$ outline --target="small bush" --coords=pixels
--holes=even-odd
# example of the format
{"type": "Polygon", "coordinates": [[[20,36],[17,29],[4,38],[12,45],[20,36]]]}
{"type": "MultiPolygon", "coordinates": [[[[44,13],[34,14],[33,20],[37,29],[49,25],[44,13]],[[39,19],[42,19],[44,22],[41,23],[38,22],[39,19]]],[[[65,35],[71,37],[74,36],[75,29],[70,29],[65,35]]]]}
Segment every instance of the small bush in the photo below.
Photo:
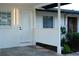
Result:
{"type": "Polygon", "coordinates": [[[66,54],[71,52],[71,50],[68,44],[64,44],[62,53],[66,54]]]}
{"type": "Polygon", "coordinates": [[[68,40],[70,40],[74,39],[79,40],[79,33],[75,32],[71,33],[67,33],[67,34],[66,36],[68,40]]]}
{"type": "Polygon", "coordinates": [[[67,33],[66,38],[67,36],[69,46],[71,47],[73,51],[79,51],[79,33],[73,32],[71,33],[67,33]]]}

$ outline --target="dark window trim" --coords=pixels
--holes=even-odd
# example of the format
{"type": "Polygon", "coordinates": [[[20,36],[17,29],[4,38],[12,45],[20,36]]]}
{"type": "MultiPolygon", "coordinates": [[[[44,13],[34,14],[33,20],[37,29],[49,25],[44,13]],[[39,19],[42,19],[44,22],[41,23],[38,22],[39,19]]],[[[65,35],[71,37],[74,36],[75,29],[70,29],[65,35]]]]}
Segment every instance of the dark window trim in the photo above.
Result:
{"type": "Polygon", "coordinates": [[[43,16],[43,28],[53,28],[53,26],[54,24],[53,24],[53,16],[43,16]],[[51,17],[52,19],[48,19],[49,17],[51,17]],[[44,18],[47,17],[47,19],[44,18]],[[48,20],[50,20],[49,22],[48,20]],[[46,21],[45,20],[46,20],[46,21]],[[51,23],[51,24],[50,23],[51,23]]]}

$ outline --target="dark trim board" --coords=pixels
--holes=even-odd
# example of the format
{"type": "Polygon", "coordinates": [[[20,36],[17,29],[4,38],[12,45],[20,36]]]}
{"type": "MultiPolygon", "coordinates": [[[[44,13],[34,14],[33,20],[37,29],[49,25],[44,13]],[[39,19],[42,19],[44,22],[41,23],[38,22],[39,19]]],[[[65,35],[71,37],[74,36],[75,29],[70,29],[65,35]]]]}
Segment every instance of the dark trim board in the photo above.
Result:
{"type": "MultiPolygon", "coordinates": [[[[54,3],[47,5],[41,7],[45,9],[55,8],[53,7],[58,7],[58,3],[54,3]]],[[[72,4],[70,3],[60,3],[60,6],[67,5],[68,4],[72,4]]]]}
{"type": "Polygon", "coordinates": [[[56,52],[57,52],[57,47],[55,46],[53,46],[46,44],[38,42],[36,42],[36,45],[46,48],[50,50],[52,50],[56,52]]]}
{"type": "MultiPolygon", "coordinates": [[[[79,16],[79,11],[73,10],[61,9],[61,13],[70,14],[78,14],[79,16]]],[[[53,12],[57,13],[58,11],[59,10],[55,8],[51,10],[47,10],[43,9],[45,10],[41,9],[36,9],[36,11],[40,11],[47,12],[53,12]]]]}

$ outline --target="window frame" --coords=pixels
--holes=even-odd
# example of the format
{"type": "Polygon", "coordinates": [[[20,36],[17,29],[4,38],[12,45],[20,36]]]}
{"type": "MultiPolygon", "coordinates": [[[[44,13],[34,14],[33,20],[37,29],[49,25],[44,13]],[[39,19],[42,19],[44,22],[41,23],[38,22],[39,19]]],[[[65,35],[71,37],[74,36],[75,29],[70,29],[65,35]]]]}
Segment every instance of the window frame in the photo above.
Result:
{"type": "Polygon", "coordinates": [[[11,12],[7,12],[3,11],[2,13],[0,10],[0,16],[1,20],[0,21],[4,23],[3,24],[1,23],[0,22],[0,26],[11,26],[11,20],[12,22],[11,18],[12,20],[11,16],[11,12]]]}
{"type": "Polygon", "coordinates": [[[54,26],[53,21],[54,23],[53,19],[53,16],[44,16],[43,17],[43,28],[53,28],[54,26]],[[49,21],[51,24],[49,26],[49,21]],[[46,17],[48,18],[46,19],[44,19],[46,17]],[[50,20],[50,21],[47,20],[51,19],[50,20]],[[44,23],[48,22],[47,23],[47,24],[44,23]],[[50,19],[50,17],[51,17],[51,18],[50,19]],[[45,22],[45,20],[46,20],[46,21],[45,22]]]}

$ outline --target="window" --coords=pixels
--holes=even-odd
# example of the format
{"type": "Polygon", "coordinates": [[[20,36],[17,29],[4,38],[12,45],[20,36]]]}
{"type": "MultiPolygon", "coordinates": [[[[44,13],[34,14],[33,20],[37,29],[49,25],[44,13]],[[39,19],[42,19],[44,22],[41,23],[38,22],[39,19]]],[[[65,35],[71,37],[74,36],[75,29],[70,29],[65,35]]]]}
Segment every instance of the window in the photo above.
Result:
{"type": "Polygon", "coordinates": [[[11,25],[11,13],[9,12],[0,12],[0,25],[11,25]]]}
{"type": "Polygon", "coordinates": [[[51,16],[43,16],[43,28],[53,28],[53,17],[51,16]]]}

